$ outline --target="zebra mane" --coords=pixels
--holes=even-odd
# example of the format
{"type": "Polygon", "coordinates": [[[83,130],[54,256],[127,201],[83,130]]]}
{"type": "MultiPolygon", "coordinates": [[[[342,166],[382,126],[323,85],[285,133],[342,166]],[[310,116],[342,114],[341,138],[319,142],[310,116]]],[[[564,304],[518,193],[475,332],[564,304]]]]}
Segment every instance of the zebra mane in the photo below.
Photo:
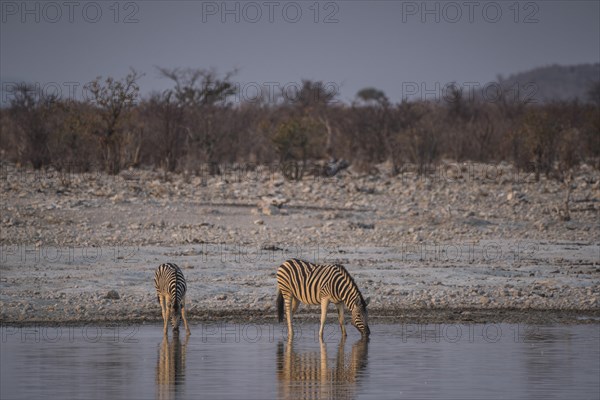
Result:
{"type": "Polygon", "coordinates": [[[363,308],[366,309],[367,305],[358,286],[354,280],[352,276],[346,269],[343,265],[339,264],[333,264],[338,268],[339,268],[346,277],[348,277],[354,287],[358,293],[359,297],[359,300],[363,308]]]}

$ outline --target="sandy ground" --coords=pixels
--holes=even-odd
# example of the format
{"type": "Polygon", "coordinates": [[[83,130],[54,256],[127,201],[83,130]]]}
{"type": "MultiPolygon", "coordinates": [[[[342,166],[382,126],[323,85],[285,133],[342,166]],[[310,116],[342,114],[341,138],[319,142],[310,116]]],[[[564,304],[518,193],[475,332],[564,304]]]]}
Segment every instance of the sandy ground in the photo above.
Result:
{"type": "MultiPolygon", "coordinates": [[[[189,285],[188,308],[191,321],[215,319],[274,320],[275,268],[291,256],[321,263],[342,262],[353,275],[365,296],[370,298],[370,317],[398,321],[495,321],[576,322],[597,321],[600,317],[600,173],[586,166],[577,171],[570,203],[570,221],[562,218],[566,186],[550,179],[535,182],[532,175],[516,171],[508,165],[446,164],[435,167],[425,178],[409,172],[394,177],[383,164],[377,173],[362,175],[347,169],[334,177],[305,176],[301,181],[285,179],[279,167],[226,169],[223,175],[171,175],[157,171],[129,170],[115,176],[71,170],[35,172],[3,163],[1,189],[0,321],[5,324],[51,323],[76,323],[100,321],[159,321],[160,313],[152,283],[153,270],[162,262],[175,262],[182,267],[189,285]]],[[[304,318],[311,318],[318,308],[303,306],[304,318]]]]}

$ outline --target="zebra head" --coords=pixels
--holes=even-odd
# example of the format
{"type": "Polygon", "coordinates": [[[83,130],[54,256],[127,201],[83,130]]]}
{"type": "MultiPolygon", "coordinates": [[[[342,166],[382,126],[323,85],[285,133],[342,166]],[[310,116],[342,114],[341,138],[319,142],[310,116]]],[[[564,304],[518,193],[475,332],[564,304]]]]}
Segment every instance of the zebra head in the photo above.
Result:
{"type": "Polygon", "coordinates": [[[170,309],[171,323],[174,330],[174,331],[178,331],[179,329],[181,314],[181,306],[180,302],[178,302],[176,298],[173,298],[170,303],[169,305],[170,309]]]}
{"type": "Polygon", "coordinates": [[[368,321],[367,302],[361,297],[357,301],[354,306],[352,310],[352,314],[351,321],[352,325],[356,327],[359,331],[363,337],[370,335],[370,330],[368,325],[368,321]]]}

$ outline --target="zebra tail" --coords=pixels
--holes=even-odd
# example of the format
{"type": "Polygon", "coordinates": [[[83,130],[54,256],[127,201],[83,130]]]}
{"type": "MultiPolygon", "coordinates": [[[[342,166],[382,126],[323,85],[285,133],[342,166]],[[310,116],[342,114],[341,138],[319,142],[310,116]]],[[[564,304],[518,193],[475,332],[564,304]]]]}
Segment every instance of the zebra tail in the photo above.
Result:
{"type": "Polygon", "coordinates": [[[280,323],[283,322],[284,314],[284,301],[283,296],[280,290],[278,290],[277,293],[277,301],[276,299],[277,306],[278,320],[280,323]]]}

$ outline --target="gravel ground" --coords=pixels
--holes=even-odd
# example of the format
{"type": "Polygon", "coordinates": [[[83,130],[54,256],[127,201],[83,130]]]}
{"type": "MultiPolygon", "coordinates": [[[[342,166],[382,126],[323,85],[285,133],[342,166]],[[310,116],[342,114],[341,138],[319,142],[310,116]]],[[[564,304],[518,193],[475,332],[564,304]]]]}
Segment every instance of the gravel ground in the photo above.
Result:
{"type": "MultiPolygon", "coordinates": [[[[532,175],[519,172],[507,165],[461,164],[448,163],[434,167],[426,177],[410,173],[393,176],[385,164],[367,176],[346,169],[334,177],[305,176],[301,181],[286,180],[278,168],[225,168],[222,175],[167,174],[148,170],[128,170],[115,177],[97,173],[37,172],[2,163],[1,195],[0,322],[7,324],[50,323],[56,324],[107,321],[159,321],[160,313],[152,284],[153,269],[163,261],[181,265],[189,283],[188,306],[191,320],[225,319],[272,320],[275,316],[275,269],[286,258],[296,257],[318,262],[342,262],[353,275],[365,296],[370,298],[370,316],[382,320],[431,322],[470,321],[597,322],[600,317],[600,173],[585,165],[576,171],[570,203],[570,220],[564,219],[565,184],[543,178],[536,183],[532,175]]],[[[318,312],[317,307],[300,307],[307,319],[318,312]]]]}

